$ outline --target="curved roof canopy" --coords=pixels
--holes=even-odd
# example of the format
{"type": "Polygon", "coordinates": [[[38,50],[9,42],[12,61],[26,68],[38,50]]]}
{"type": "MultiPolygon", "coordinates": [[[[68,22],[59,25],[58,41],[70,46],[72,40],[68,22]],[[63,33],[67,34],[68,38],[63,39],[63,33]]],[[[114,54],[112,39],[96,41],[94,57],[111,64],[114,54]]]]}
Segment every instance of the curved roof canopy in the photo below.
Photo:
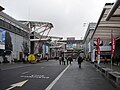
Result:
{"type": "Polygon", "coordinates": [[[97,40],[98,36],[101,40],[107,40],[111,41],[111,34],[113,34],[113,35],[116,40],[120,38],[120,0],[118,0],[114,3],[106,3],[104,7],[100,17],[97,24],[92,38],[94,39],[92,40],[97,40]]]}

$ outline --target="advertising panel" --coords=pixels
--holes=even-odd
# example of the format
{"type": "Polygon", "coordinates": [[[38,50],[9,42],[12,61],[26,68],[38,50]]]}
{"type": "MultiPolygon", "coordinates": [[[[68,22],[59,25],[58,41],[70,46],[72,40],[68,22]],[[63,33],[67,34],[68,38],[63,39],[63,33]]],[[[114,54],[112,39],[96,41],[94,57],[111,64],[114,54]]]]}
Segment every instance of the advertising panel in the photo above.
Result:
{"type": "Polygon", "coordinates": [[[112,41],[111,39],[112,44],[111,49],[111,54],[113,58],[113,56],[115,51],[116,41],[114,37],[113,36],[112,34],[112,41]]]}
{"type": "Polygon", "coordinates": [[[97,47],[98,59],[98,65],[100,62],[100,38],[97,38],[97,47]]]}
{"type": "Polygon", "coordinates": [[[5,49],[5,29],[4,31],[1,27],[0,29],[0,49],[5,49]]]}
{"type": "Polygon", "coordinates": [[[97,38],[97,51],[100,56],[100,38],[97,38]]]}

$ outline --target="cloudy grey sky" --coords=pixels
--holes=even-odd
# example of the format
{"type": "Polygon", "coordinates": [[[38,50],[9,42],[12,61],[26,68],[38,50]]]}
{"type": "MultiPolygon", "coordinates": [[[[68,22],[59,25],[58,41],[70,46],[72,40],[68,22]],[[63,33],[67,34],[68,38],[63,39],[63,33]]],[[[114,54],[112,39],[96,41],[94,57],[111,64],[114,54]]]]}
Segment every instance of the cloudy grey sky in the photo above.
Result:
{"type": "Polygon", "coordinates": [[[84,38],[85,32],[87,28],[87,24],[90,22],[97,22],[104,6],[106,2],[107,3],[112,3],[116,1],[117,0],[0,0],[0,5],[4,7],[5,8],[4,12],[16,19],[19,20],[28,20],[44,22],[51,22],[54,26],[54,27],[51,31],[49,35],[55,36],[59,36],[64,37],[65,40],[66,38],[67,37],[74,37],[77,39],[81,39],[81,37],[84,38]],[[84,23],[86,23],[85,25],[84,27],[84,23]]]}

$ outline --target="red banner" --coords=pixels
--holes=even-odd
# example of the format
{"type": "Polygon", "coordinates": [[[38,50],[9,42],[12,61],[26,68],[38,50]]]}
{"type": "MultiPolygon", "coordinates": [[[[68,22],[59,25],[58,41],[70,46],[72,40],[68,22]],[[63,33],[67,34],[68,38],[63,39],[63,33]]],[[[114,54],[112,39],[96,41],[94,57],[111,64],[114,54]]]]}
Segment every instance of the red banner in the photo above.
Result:
{"type": "Polygon", "coordinates": [[[100,38],[97,38],[97,51],[100,56],[100,38]]]}
{"type": "Polygon", "coordinates": [[[111,54],[113,57],[114,53],[116,44],[116,41],[114,37],[113,36],[112,34],[111,38],[112,36],[111,40],[112,44],[111,49],[111,54]]]}

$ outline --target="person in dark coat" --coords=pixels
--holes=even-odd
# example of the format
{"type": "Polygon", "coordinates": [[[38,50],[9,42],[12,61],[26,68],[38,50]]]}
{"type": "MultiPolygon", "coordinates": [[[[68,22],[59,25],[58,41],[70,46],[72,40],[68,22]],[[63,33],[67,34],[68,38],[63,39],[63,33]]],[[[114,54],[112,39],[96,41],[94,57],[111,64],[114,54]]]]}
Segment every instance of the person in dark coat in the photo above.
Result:
{"type": "Polygon", "coordinates": [[[63,57],[62,55],[62,64],[65,65],[64,55],[63,57]]]}
{"type": "Polygon", "coordinates": [[[80,68],[81,68],[81,64],[83,61],[82,57],[80,55],[77,59],[79,67],[80,68]]]}
{"type": "Polygon", "coordinates": [[[71,56],[68,56],[67,65],[69,60],[70,65],[73,60],[71,56]]]}
{"type": "Polygon", "coordinates": [[[62,57],[59,57],[59,63],[61,66],[62,58],[62,57]]]}

